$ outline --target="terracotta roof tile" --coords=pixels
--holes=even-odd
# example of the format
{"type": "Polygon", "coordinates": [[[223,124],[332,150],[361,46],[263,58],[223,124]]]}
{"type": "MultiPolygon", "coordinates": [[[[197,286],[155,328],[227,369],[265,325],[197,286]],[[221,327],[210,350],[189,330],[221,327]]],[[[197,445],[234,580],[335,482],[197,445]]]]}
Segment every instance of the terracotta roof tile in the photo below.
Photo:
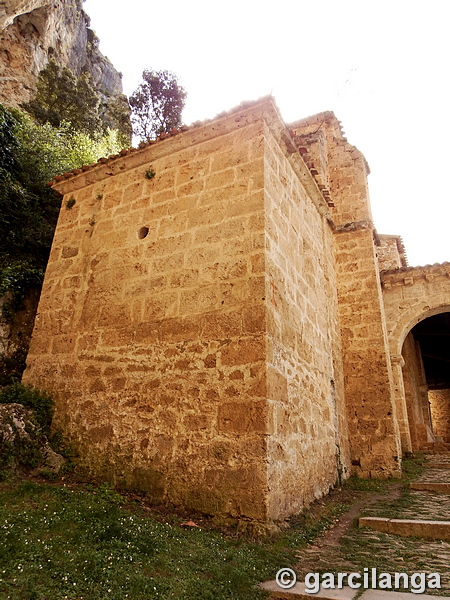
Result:
{"type": "Polygon", "coordinates": [[[106,158],[101,158],[95,163],[88,165],[84,165],[74,173],[55,176],[53,180],[47,183],[50,186],[82,172],[86,172],[102,164],[106,164],[116,159],[145,148],[151,145],[164,140],[168,138],[188,131],[194,128],[200,127],[225,116],[229,116],[241,110],[255,105],[266,99],[270,98],[273,100],[273,96],[266,96],[254,101],[250,101],[244,102],[228,111],[223,111],[214,117],[214,119],[206,119],[203,121],[198,120],[190,125],[183,124],[179,128],[175,128],[166,133],[162,133],[154,140],[140,142],[138,149],[134,148],[124,149],[117,155],[112,155],[106,158]]]}
{"type": "MultiPolygon", "coordinates": [[[[47,184],[51,186],[65,179],[69,179],[79,173],[88,171],[97,167],[102,164],[106,164],[135,152],[142,150],[153,144],[161,142],[170,137],[184,133],[194,128],[197,128],[224,117],[229,116],[256,105],[261,102],[269,99],[273,101],[273,97],[269,95],[254,101],[244,101],[239,105],[227,111],[223,111],[218,114],[212,119],[206,119],[203,121],[198,120],[190,125],[181,125],[178,129],[173,129],[167,133],[160,134],[156,139],[140,143],[138,149],[134,148],[125,149],[121,150],[119,154],[113,155],[107,158],[100,158],[96,163],[82,166],[81,169],[76,169],[71,173],[66,173],[61,176],[57,176],[47,184]]],[[[307,160],[305,160],[306,164],[317,184],[321,183],[318,178],[319,174],[312,163],[309,165],[307,160]]],[[[319,188],[325,200],[329,206],[333,206],[328,190],[319,188]]],[[[304,158],[308,151],[303,147],[299,147],[295,144],[296,148],[304,158]]],[[[334,117],[333,113],[322,113],[325,115],[334,117]]]]}

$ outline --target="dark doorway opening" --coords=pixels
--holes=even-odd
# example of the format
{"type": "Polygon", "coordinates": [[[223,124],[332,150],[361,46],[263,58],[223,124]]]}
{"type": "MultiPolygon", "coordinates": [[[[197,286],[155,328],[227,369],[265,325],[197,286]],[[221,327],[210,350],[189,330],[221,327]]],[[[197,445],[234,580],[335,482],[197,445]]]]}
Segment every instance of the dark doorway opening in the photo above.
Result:
{"type": "MultiPolygon", "coordinates": [[[[422,382],[417,393],[418,398],[422,397],[422,408],[419,422],[414,418],[413,414],[409,415],[410,419],[410,428],[416,431],[416,443],[420,447],[427,442],[445,442],[450,443],[450,312],[445,312],[425,319],[416,325],[410,332],[417,352],[417,363],[420,371],[417,375],[417,381],[422,382]]],[[[417,415],[417,410],[412,412],[417,415]]]]}
{"type": "Polygon", "coordinates": [[[418,341],[421,352],[427,385],[429,390],[450,389],[450,313],[446,312],[427,318],[416,325],[412,330],[414,338],[418,341]]]}

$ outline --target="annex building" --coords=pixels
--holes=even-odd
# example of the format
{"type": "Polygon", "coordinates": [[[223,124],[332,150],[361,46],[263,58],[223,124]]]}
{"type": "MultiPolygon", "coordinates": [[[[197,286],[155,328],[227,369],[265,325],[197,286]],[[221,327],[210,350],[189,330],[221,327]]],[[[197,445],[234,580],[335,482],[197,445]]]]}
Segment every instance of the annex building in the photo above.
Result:
{"type": "Polygon", "coordinates": [[[56,178],[54,188],[64,195],[23,380],[52,392],[56,402],[55,424],[75,446],[81,468],[120,486],[145,490],[154,501],[195,508],[206,513],[268,523],[283,520],[329,490],[340,479],[355,473],[363,477],[385,478],[400,473],[402,456],[428,444],[450,440],[450,348],[450,264],[408,268],[399,236],[378,235],[372,222],[367,183],[368,167],[363,155],[344,138],[337,118],[328,111],[286,126],[271,97],[241,106],[212,120],[161,135],[158,140],[56,178]]]}

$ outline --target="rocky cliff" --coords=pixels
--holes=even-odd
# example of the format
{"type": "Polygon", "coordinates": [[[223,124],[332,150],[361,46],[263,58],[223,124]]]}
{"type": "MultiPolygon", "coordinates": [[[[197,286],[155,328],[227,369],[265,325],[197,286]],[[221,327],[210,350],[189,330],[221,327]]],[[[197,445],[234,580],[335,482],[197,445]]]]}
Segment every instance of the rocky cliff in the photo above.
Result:
{"type": "Polygon", "coordinates": [[[52,56],[61,65],[69,68],[77,75],[86,70],[91,73],[94,86],[103,98],[120,96],[122,92],[121,76],[106,57],[102,55],[99,49],[99,41],[94,32],[89,28],[90,22],[89,18],[82,8],[82,0],[0,0],[0,102],[9,105],[16,105],[30,100],[33,95],[38,74],[52,56]]]}

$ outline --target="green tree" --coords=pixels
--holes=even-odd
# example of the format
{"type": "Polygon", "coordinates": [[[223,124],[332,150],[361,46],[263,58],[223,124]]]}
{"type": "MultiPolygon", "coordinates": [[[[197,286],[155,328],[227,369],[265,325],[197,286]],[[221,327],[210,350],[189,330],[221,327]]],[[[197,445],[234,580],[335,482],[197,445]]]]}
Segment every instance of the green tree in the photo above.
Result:
{"type": "Polygon", "coordinates": [[[54,127],[60,127],[63,121],[69,122],[73,128],[93,136],[101,133],[103,127],[99,112],[100,102],[98,94],[91,85],[89,73],[83,73],[78,78],[66,67],[61,68],[52,58],[40,73],[37,82],[37,90],[35,98],[29,102],[22,105],[22,108],[32,115],[36,122],[42,124],[48,123],[54,127]]]}
{"type": "Polygon", "coordinates": [[[17,149],[17,142],[15,136],[15,132],[16,122],[14,118],[3,105],[0,105],[0,176],[4,176],[8,172],[12,171],[16,162],[14,156],[17,149]]]}
{"type": "MultiPolygon", "coordinates": [[[[37,297],[43,278],[61,203],[60,199],[46,183],[56,175],[95,162],[101,157],[118,153],[122,147],[123,138],[117,130],[106,129],[102,136],[99,132],[93,138],[91,133],[76,130],[69,122],[61,121],[59,127],[54,127],[48,122],[39,125],[27,114],[15,109],[7,109],[0,103],[0,296],[8,295],[2,307],[2,315],[12,321],[16,312],[21,308],[25,297],[37,297]]],[[[18,344],[13,353],[0,357],[0,387],[20,377],[25,367],[25,359],[29,347],[26,335],[18,344]]]]}
{"type": "Polygon", "coordinates": [[[12,263],[28,264],[33,268],[45,268],[61,201],[45,183],[56,175],[93,162],[104,156],[117,153],[121,150],[120,135],[117,131],[108,130],[101,138],[93,139],[85,133],[73,130],[70,124],[63,121],[58,129],[48,124],[38,125],[27,115],[17,110],[7,110],[0,104],[0,267],[10,267],[12,263]]]}
{"type": "Polygon", "coordinates": [[[34,263],[42,258],[42,241],[46,247],[51,239],[51,227],[47,229],[48,192],[40,204],[33,189],[26,189],[25,180],[29,179],[33,183],[33,187],[37,184],[34,172],[25,172],[20,157],[21,149],[21,141],[18,135],[20,124],[16,116],[2,106],[0,113],[0,143],[1,151],[0,182],[0,261],[4,263],[12,259],[20,261],[26,256],[34,263]]]}
{"type": "Polygon", "coordinates": [[[131,143],[133,133],[130,118],[130,107],[128,99],[125,95],[121,95],[117,96],[106,96],[100,107],[100,116],[103,124],[104,132],[108,130],[117,130],[122,147],[129,147],[131,143]]]}
{"type": "Polygon", "coordinates": [[[168,71],[143,70],[143,81],[129,99],[132,112],[132,121],[134,134],[143,140],[147,141],[163,132],[166,132],[181,125],[181,116],[185,103],[187,94],[183,87],[178,84],[177,76],[168,71]]]}

